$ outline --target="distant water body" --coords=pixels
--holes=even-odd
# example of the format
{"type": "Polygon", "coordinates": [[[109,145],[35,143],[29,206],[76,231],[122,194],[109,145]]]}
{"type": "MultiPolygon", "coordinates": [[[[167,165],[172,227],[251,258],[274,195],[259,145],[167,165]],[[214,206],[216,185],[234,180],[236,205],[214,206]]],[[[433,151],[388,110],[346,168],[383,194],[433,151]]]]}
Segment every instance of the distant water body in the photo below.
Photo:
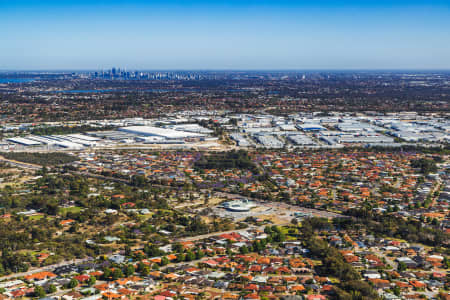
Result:
{"type": "Polygon", "coordinates": [[[51,91],[51,93],[105,93],[117,91],[119,90],[107,89],[100,89],[98,90],[63,90],[51,91]]]}
{"type": "Polygon", "coordinates": [[[0,78],[0,83],[23,83],[35,81],[35,79],[29,78],[0,78]]]}
{"type": "MultiPolygon", "coordinates": [[[[137,90],[129,89],[100,89],[96,90],[88,89],[86,90],[57,90],[49,92],[51,93],[101,93],[122,92],[144,92],[157,93],[178,92],[200,92],[203,90],[199,89],[147,89],[141,90],[135,89],[137,90]]],[[[230,89],[226,91],[229,92],[246,92],[245,90],[231,89],[230,89]]]]}

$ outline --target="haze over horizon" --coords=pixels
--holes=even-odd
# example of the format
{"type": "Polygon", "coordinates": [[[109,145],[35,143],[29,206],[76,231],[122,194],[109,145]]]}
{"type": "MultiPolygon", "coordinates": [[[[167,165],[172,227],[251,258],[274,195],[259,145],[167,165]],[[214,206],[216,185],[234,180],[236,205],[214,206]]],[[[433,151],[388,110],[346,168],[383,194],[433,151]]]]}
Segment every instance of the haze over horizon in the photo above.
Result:
{"type": "Polygon", "coordinates": [[[105,69],[115,66],[129,69],[170,70],[237,70],[366,69],[450,70],[450,7],[447,1],[363,1],[333,1],[329,0],[309,1],[236,1],[146,1],[24,1],[0,1],[0,41],[0,70],[60,70],[105,69]]]}

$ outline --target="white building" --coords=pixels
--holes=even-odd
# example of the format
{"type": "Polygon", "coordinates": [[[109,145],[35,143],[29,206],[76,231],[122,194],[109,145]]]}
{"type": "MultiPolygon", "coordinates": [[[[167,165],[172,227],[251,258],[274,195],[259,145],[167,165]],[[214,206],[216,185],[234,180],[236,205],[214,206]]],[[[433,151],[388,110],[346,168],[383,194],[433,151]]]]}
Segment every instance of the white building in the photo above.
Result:
{"type": "Polygon", "coordinates": [[[157,136],[162,137],[166,139],[176,139],[193,138],[197,138],[204,137],[204,134],[200,134],[196,133],[181,131],[171,129],[149,126],[131,126],[119,128],[119,131],[130,133],[142,136],[157,136]]]}

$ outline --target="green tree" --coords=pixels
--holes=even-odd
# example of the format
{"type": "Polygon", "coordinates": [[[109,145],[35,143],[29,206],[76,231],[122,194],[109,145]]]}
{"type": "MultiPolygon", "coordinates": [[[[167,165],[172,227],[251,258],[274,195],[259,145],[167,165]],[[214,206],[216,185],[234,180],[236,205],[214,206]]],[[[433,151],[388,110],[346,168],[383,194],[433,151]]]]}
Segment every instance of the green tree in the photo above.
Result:
{"type": "Polygon", "coordinates": [[[394,286],[393,291],[393,292],[396,296],[400,296],[401,294],[401,290],[399,286],[394,286]]]}
{"type": "Polygon", "coordinates": [[[445,269],[449,269],[450,267],[450,260],[446,257],[444,257],[443,264],[443,265],[445,269]]]}
{"type": "Polygon", "coordinates": [[[177,262],[184,262],[186,259],[186,255],[184,253],[180,253],[178,254],[177,255],[177,262]]]}
{"type": "Polygon", "coordinates": [[[401,272],[406,270],[407,269],[407,265],[403,262],[399,262],[397,268],[397,270],[401,272]]]}
{"type": "Polygon", "coordinates": [[[110,280],[111,276],[112,278],[112,273],[111,269],[108,268],[103,271],[103,275],[102,277],[106,280],[110,280]]]}
{"type": "Polygon", "coordinates": [[[48,293],[51,294],[55,293],[57,290],[56,286],[52,284],[50,284],[48,288],[48,293]]]}
{"type": "Polygon", "coordinates": [[[113,272],[112,273],[112,279],[115,280],[116,280],[123,277],[123,273],[121,269],[119,268],[114,268],[113,272]]]}
{"type": "Polygon", "coordinates": [[[186,261],[193,261],[195,258],[195,254],[193,252],[189,251],[186,253],[186,261]]]}
{"type": "Polygon", "coordinates": [[[196,253],[196,259],[200,259],[204,257],[205,255],[203,251],[202,250],[198,250],[196,253]]]}
{"type": "Polygon", "coordinates": [[[168,258],[164,256],[164,257],[161,258],[161,266],[165,266],[166,265],[170,263],[168,262],[170,262],[168,258]]]}
{"type": "Polygon", "coordinates": [[[281,243],[285,241],[286,239],[286,237],[284,233],[280,232],[276,234],[275,234],[274,238],[273,238],[275,242],[277,242],[281,243]]]}
{"type": "Polygon", "coordinates": [[[90,276],[88,283],[90,287],[91,286],[95,285],[96,281],[97,280],[95,276],[90,276]]]}
{"type": "Polygon", "coordinates": [[[240,249],[239,249],[241,254],[245,254],[244,255],[249,253],[248,247],[246,245],[242,245],[244,246],[240,247],[240,249]]]}
{"type": "Polygon", "coordinates": [[[175,243],[173,247],[173,251],[177,253],[182,253],[184,250],[184,248],[182,244],[180,243],[175,243]]]}
{"type": "Polygon", "coordinates": [[[138,265],[138,271],[141,275],[146,276],[150,273],[150,267],[147,265],[141,262],[138,265]]]}
{"type": "Polygon", "coordinates": [[[127,277],[132,275],[134,274],[135,270],[134,266],[130,264],[128,264],[125,269],[125,276],[127,276],[127,277]]]}
{"type": "Polygon", "coordinates": [[[79,283],[76,279],[72,278],[68,284],[68,288],[71,289],[72,289],[78,286],[79,284],[79,283]]]}
{"type": "Polygon", "coordinates": [[[34,293],[35,297],[40,298],[42,298],[46,296],[46,293],[43,287],[39,286],[35,286],[34,291],[34,293]]]}

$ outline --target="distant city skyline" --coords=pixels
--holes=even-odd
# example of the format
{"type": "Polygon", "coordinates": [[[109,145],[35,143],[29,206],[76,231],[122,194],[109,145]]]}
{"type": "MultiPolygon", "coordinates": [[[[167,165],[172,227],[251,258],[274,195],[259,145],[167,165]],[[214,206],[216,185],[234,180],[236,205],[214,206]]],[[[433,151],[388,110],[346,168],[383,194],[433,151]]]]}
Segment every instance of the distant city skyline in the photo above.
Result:
{"type": "Polygon", "coordinates": [[[89,1],[85,0],[51,1],[47,0],[9,1],[0,0],[0,70],[93,70],[110,69],[114,66],[131,70],[349,70],[357,69],[450,70],[450,7],[447,1],[371,1],[334,1],[328,0],[306,1],[267,0],[193,1],[135,1],[89,1]]]}

